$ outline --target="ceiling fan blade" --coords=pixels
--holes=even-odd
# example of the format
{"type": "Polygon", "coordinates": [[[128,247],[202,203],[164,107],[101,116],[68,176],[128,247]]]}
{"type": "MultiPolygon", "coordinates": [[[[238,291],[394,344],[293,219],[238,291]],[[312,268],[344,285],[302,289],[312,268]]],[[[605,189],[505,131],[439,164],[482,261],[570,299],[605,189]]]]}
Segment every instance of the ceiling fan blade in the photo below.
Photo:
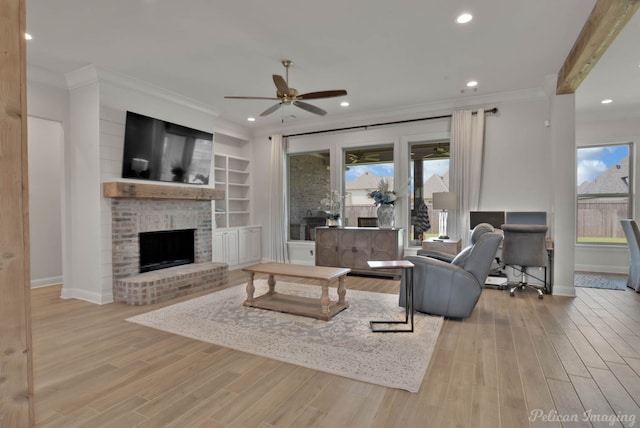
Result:
{"type": "Polygon", "coordinates": [[[223,98],[228,99],[241,99],[260,100],[279,100],[279,98],[271,97],[262,97],[242,96],[226,96],[223,98]]]}
{"type": "Polygon", "coordinates": [[[306,99],[304,100],[314,99],[329,98],[343,96],[347,95],[347,90],[326,90],[328,91],[309,92],[311,93],[302,94],[297,96],[298,99],[306,99]]]}
{"type": "Polygon", "coordinates": [[[320,108],[310,104],[299,101],[296,101],[292,103],[298,107],[309,112],[319,115],[323,116],[327,114],[328,113],[324,110],[320,108]]]}
{"type": "Polygon", "coordinates": [[[281,107],[282,103],[277,103],[266,110],[259,115],[262,117],[266,116],[272,113],[281,107]]]}
{"type": "Polygon", "coordinates": [[[279,75],[272,75],[274,83],[279,93],[284,95],[288,95],[289,91],[289,88],[287,83],[283,77],[279,75]]]}

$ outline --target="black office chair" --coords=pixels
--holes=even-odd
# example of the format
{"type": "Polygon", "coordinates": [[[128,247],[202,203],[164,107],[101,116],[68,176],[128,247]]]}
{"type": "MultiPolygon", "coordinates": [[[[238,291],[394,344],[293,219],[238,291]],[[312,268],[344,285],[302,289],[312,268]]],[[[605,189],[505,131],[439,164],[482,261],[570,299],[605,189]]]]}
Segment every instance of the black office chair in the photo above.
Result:
{"type": "Polygon", "coordinates": [[[522,276],[520,283],[509,290],[512,297],[517,289],[522,289],[529,287],[537,291],[539,300],[543,298],[543,293],[547,288],[547,263],[546,240],[547,226],[527,224],[504,224],[501,228],[504,234],[502,254],[502,260],[505,265],[509,265],[520,272],[522,276]],[[526,272],[529,267],[544,267],[544,278],[539,278],[526,272]],[[527,283],[527,275],[528,275],[542,282],[544,286],[540,287],[527,283]]]}
{"type": "Polygon", "coordinates": [[[378,217],[358,217],[357,220],[358,227],[378,227],[377,218],[378,217]]]}

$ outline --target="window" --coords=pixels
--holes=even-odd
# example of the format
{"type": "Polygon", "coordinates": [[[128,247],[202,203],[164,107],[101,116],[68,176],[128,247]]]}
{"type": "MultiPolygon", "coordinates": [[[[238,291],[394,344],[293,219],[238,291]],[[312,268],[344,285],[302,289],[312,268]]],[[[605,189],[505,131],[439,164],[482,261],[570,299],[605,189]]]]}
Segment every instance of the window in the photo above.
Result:
{"type": "Polygon", "coordinates": [[[432,193],[449,191],[449,161],[450,155],[449,150],[450,146],[449,141],[440,141],[438,142],[418,142],[409,144],[410,154],[410,171],[412,186],[412,190],[409,200],[410,223],[409,234],[410,245],[417,246],[421,245],[421,241],[430,237],[439,237],[438,222],[439,211],[434,211],[432,207],[432,193]]]}
{"type": "Polygon", "coordinates": [[[320,202],[330,190],[330,160],[329,151],[301,154],[288,154],[289,224],[289,240],[315,240],[315,227],[326,225],[326,214],[320,207],[320,202]]]}
{"type": "Polygon", "coordinates": [[[345,216],[343,226],[358,227],[358,218],[376,218],[376,207],[368,194],[378,188],[379,183],[382,178],[386,179],[390,190],[396,190],[394,183],[393,145],[361,149],[351,149],[345,150],[345,172],[344,176],[345,190],[345,216]]]}
{"type": "Polygon", "coordinates": [[[631,144],[618,144],[584,147],[577,148],[577,243],[627,243],[619,220],[632,217],[631,188],[630,183],[633,183],[633,169],[629,161],[632,150],[631,144]]]}

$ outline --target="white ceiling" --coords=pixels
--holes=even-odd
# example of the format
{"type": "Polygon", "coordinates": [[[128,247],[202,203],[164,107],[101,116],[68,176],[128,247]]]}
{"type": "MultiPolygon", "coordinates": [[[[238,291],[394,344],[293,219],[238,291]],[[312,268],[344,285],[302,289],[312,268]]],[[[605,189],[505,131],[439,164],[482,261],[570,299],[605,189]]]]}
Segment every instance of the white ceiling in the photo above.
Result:
{"type": "MultiPolygon", "coordinates": [[[[275,96],[271,74],[285,74],[280,61],[290,58],[294,63],[288,82],[302,93],[330,89],[346,89],[350,95],[343,98],[318,100],[311,103],[328,111],[328,117],[366,115],[419,105],[450,101],[482,95],[543,87],[545,76],[557,73],[596,0],[396,0],[326,0],[322,1],[288,0],[182,0],[27,0],[27,28],[34,38],[28,45],[28,64],[63,73],[91,64],[136,78],[205,103],[222,118],[250,128],[272,126],[281,122],[307,121],[318,117],[290,105],[263,119],[258,115],[274,102],[223,99],[225,95],[275,96]],[[455,24],[455,17],[466,10],[475,16],[469,25],[455,24]],[[477,91],[460,92],[471,78],[480,82],[477,91]],[[347,109],[338,105],[343,99],[352,103],[347,109]],[[254,124],[245,121],[250,115],[258,118],[254,124]]],[[[612,82],[595,73],[585,83],[595,95],[579,96],[581,109],[602,96],[601,87],[615,88],[612,82]]],[[[637,77],[639,56],[627,60],[634,64],[637,77]]],[[[609,97],[623,100],[623,95],[613,92],[609,97]]],[[[633,38],[627,28],[622,36],[633,38]]],[[[613,65],[613,71],[620,72],[619,65],[613,65]]]]}

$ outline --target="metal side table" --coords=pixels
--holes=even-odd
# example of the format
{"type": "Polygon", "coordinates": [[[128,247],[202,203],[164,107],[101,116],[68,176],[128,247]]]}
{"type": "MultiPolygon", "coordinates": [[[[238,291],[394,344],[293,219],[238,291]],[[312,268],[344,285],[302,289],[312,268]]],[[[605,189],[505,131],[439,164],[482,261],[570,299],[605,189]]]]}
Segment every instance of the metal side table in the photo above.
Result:
{"type": "Polygon", "coordinates": [[[405,310],[405,321],[370,321],[370,327],[372,332],[379,333],[389,333],[410,332],[414,332],[414,309],[413,286],[413,272],[414,264],[407,260],[397,260],[393,261],[369,261],[367,262],[370,268],[375,269],[404,269],[407,275],[407,284],[405,310]],[[399,329],[377,329],[376,325],[388,325],[390,324],[399,324],[408,325],[409,328],[399,329]]]}

